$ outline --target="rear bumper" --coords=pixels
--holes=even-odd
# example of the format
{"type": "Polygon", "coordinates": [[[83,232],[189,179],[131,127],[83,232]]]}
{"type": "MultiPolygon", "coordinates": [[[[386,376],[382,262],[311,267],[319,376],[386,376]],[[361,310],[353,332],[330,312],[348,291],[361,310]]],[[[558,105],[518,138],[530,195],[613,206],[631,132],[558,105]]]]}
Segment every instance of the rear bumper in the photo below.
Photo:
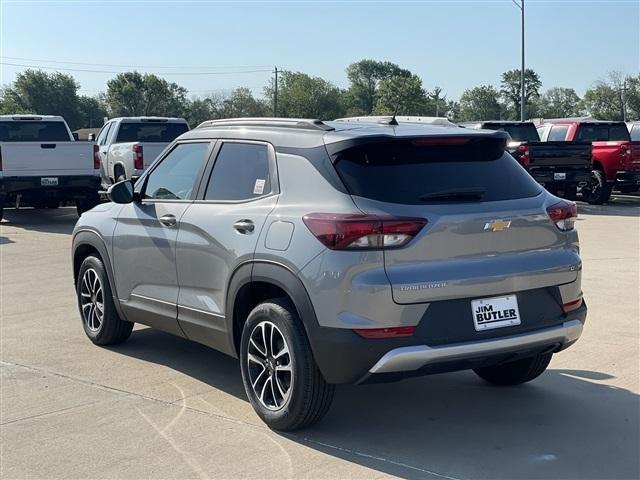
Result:
{"type": "Polygon", "coordinates": [[[583,329],[583,323],[576,319],[564,322],[558,326],[545,329],[536,332],[490,340],[432,347],[425,345],[421,345],[399,348],[392,350],[386,354],[369,370],[369,374],[415,371],[429,365],[481,357],[492,356],[512,352],[516,353],[525,350],[532,350],[538,347],[557,345],[560,349],[573,343],[580,337],[583,329]]]}
{"type": "MultiPolygon", "coordinates": [[[[409,377],[476,368],[504,363],[544,352],[557,352],[570,346],[580,337],[587,314],[587,307],[585,303],[581,308],[567,314],[563,313],[542,317],[533,325],[521,309],[523,325],[467,335],[452,334],[448,342],[428,330],[437,330],[438,326],[430,322],[422,321],[413,336],[389,339],[365,339],[348,329],[322,327],[311,332],[309,336],[315,359],[326,380],[331,383],[372,383],[384,381],[394,381],[409,377]]],[[[449,320],[456,318],[455,311],[445,318],[449,320]]]]}
{"type": "Polygon", "coordinates": [[[552,169],[543,167],[538,168],[534,167],[530,168],[529,171],[530,175],[539,183],[548,186],[555,185],[559,187],[560,185],[584,183],[588,182],[590,180],[591,172],[591,167],[585,169],[574,169],[558,167],[552,169]]]}
{"type": "Polygon", "coordinates": [[[640,170],[638,171],[619,171],[616,173],[615,186],[635,186],[640,185],[640,170]]]}
{"type": "Polygon", "coordinates": [[[57,179],[57,185],[42,185],[42,178],[49,178],[54,176],[5,176],[0,177],[0,195],[4,196],[17,194],[28,195],[44,195],[53,196],[61,198],[71,198],[75,196],[82,196],[88,193],[96,192],[100,189],[101,179],[99,175],[63,176],[55,176],[57,179]]]}

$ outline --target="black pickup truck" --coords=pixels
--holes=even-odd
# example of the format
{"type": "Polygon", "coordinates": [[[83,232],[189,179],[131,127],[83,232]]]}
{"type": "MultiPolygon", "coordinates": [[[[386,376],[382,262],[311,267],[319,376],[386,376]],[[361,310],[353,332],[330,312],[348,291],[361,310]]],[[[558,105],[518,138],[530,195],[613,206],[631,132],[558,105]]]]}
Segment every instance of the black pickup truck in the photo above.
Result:
{"type": "Polygon", "coordinates": [[[539,183],[552,193],[571,200],[575,199],[578,188],[589,183],[591,176],[591,151],[592,147],[590,142],[577,142],[553,141],[541,142],[535,126],[533,122],[499,121],[485,121],[481,122],[471,122],[460,124],[466,128],[472,128],[507,131],[513,140],[508,143],[508,151],[530,174],[539,183]]]}

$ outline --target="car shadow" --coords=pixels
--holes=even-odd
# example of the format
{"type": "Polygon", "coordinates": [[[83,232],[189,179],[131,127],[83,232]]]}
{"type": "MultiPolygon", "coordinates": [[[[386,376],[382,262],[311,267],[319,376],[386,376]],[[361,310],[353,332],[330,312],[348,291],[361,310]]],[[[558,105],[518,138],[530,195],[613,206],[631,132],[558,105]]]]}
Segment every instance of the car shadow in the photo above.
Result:
{"type": "Polygon", "coordinates": [[[579,215],[619,216],[634,217],[640,217],[640,196],[628,195],[622,195],[614,194],[608,203],[603,205],[593,205],[579,201],[577,202],[579,215]]]}
{"type": "Polygon", "coordinates": [[[20,229],[48,233],[56,233],[71,234],[78,219],[75,207],[62,207],[55,209],[34,209],[29,207],[19,208],[4,208],[4,219],[0,224],[3,227],[16,227],[20,229]]]}
{"type": "MultiPolygon", "coordinates": [[[[376,470],[382,474],[408,478],[495,478],[516,479],[547,478],[640,478],[638,454],[640,446],[640,396],[628,390],[607,384],[615,377],[607,373],[584,370],[556,369],[552,367],[536,381],[517,387],[494,387],[483,382],[471,372],[459,372],[411,379],[396,383],[337,387],[334,403],[324,420],[310,428],[281,436],[323,453],[376,470]]],[[[135,330],[129,341],[110,350],[129,356],[163,365],[183,373],[246,402],[237,360],[195,343],[150,329],[135,330]]]]}

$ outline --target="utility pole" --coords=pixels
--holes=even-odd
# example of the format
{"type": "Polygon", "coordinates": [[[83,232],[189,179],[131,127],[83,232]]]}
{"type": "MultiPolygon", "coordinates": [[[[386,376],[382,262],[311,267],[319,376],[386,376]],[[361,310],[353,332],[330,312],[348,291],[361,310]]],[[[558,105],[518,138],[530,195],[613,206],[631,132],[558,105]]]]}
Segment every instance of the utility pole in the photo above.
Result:
{"type": "Polygon", "coordinates": [[[274,90],[273,109],[273,116],[277,118],[277,110],[278,88],[278,68],[274,66],[274,73],[275,77],[274,82],[274,90]]]}
{"type": "Polygon", "coordinates": [[[626,122],[627,120],[626,98],[626,78],[624,78],[622,88],[621,97],[622,105],[623,121],[626,122]]]}

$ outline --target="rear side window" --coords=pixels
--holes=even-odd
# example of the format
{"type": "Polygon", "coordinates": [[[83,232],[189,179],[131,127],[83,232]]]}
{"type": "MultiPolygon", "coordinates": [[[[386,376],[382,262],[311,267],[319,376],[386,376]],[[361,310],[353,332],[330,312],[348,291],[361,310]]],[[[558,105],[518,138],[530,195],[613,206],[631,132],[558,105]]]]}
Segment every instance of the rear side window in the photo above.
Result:
{"type": "Polygon", "coordinates": [[[205,200],[232,201],[248,200],[271,193],[271,184],[268,149],[266,145],[258,144],[230,143],[224,143],[217,157],[205,194],[205,200]]]}
{"type": "Polygon", "coordinates": [[[0,122],[0,142],[49,142],[70,141],[70,137],[67,129],[64,123],[59,121],[12,121],[8,122],[0,122]]]}
{"type": "Polygon", "coordinates": [[[346,150],[338,154],[335,166],[350,194],[384,202],[407,204],[446,203],[455,200],[445,196],[463,194],[456,201],[465,201],[464,194],[478,193],[478,197],[468,201],[496,201],[536,196],[542,189],[519,164],[509,154],[505,153],[503,143],[492,139],[461,145],[436,146],[432,145],[416,145],[411,141],[388,142],[371,144],[346,150]]]}
{"type": "Polygon", "coordinates": [[[188,131],[187,125],[182,123],[131,122],[122,122],[117,135],[116,143],[141,142],[148,142],[169,143],[183,133],[188,131]]]}
{"type": "Polygon", "coordinates": [[[631,129],[630,134],[631,140],[636,141],[640,141],[640,124],[634,124],[631,129]]]}
{"type": "Polygon", "coordinates": [[[547,140],[548,141],[565,141],[569,127],[568,125],[555,125],[551,127],[547,140]]]}
{"type": "Polygon", "coordinates": [[[630,139],[629,133],[625,124],[616,124],[612,125],[602,124],[583,124],[579,126],[577,137],[577,140],[588,141],[629,141],[630,139]]]}

